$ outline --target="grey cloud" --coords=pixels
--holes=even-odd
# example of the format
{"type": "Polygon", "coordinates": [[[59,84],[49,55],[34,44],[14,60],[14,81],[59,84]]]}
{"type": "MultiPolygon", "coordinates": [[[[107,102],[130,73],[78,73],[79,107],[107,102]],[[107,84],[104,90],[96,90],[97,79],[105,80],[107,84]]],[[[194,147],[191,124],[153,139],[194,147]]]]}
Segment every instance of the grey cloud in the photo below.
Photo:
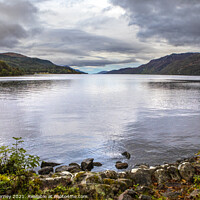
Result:
{"type": "Polygon", "coordinates": [[[128,53],[137,53],[138,51],[142,51],[145,47],[142,46],[138,44],[130,44],[126,42],[108,37],[92,34],[81,30],[75,29],[57,29],[53,30],[47,30],[42,33],[45,34],[41,37],[46,38],[46,42],[50,42],[49,43],[45,43],[42,45],[50,45],[51,47],[58,48],[65,51],[70,48],[75,54],[77,51],[77,55],[84,55],[83,51],[84,53],[85,51],[85,55],[88,55],[88,52],[105,52],[128,53]]]}
{"type": "Polygon", "coordinates": [[[0,46],[6,47],[10,47],[9,48],[16,45],[18,43],[18,39],[27,37],[27,33],[25,29],[19,25],[17,24],[4,24],[1,20],[0,23],[0,46]]]}
{"type": "Polygon", "coordinates": [[[156,37],[156,38],[165,39],[170,43],[176,46],[187,45],[199,45],[200,43],[200,7],[200,1],[196,0],[167,0],[169,1],[161,0],[125,0],[110,0],[114,5],[118,5],[125,9],[130,21],[129,20],[129,25],[137,25],[140,29],[138,33],[138,37],[144,40],[147,38],[156,37]]]}
{"type": "Polygon", "coordinates": [[[26,38],[30,35],[31,35],[35,34],[36,28],[35,30],[34,24],[36,24],[36,16],[37,10],[35,6],[27,0],[17,0],[19,1],[12,0],[8,0],[10,1],[2,0],[4,1],[0,1],[0,46],[2,47],[6,47],[11,48],[13,47],[20,42],[21,39],[26,38]]]}
{"type": "Polygon", "coordinates": [[[133,62],[137,61],[133,58],[131,59],[129,59],[121,61],[117,61],[105,59],[99,60],[78,60],[69,62],[69,65],[74,66],[82,67],[87,66],[95,66],[104,67],[105,65],[116,64],[124,64],[133,62]]]}
{"type": "Polygon", "coordinates": [[[37,9],[36,8],[33,4],[26,0],[17,0],[19,1],[13,0],[8,0],[10,1],[6,1],[0,2],[0,13],[1,19],[5,19],[5,21],[11,21],[17,23],[15,22],[21,23],[25,23],[29,22],[33,23],[35,20],[35,13],[37,13],[37,9]]]}

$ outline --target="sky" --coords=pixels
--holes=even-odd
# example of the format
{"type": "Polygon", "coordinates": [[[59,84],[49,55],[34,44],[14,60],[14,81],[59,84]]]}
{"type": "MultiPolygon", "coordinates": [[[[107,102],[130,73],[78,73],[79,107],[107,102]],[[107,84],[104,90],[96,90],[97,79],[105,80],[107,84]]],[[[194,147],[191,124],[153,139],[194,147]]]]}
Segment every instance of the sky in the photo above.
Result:
{"type": "Polygon", "coordinates": [[[104,71],[128,67],[136,67],[149,61],[172,53],[195,52],[200,52],[200,0],[106,0],[4,0],[0,0],[0,52],[14,52],[23,54],[27,56],[50,60],[58,65],[68,65],[74,68],[89,73],[96,73],[100,71],[104,71]]]}

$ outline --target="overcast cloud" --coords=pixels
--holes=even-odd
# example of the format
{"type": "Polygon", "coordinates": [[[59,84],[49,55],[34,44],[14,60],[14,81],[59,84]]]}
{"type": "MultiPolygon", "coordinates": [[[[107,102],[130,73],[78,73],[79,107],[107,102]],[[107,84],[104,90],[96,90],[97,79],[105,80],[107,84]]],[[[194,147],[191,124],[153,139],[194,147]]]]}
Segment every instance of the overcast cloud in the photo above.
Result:
{"type": "Polygon", "coordinates": [[[166,1],[162,0],[103,0],[99,1],[91,0],[45,0],[41,1],[35,0],[0,0],[0,42],[1,52],[11,51],[34,57],[38,57],[50,60],[57,64],[64,65],[70,65],[83,70],[98,71],[117,68],[117,64],[124,64],[124,67],[144,63],[151,59],[166,55],[172,53],[199,51],[200,39],[200,2],[197,0],[170,0],[166,1]]]}

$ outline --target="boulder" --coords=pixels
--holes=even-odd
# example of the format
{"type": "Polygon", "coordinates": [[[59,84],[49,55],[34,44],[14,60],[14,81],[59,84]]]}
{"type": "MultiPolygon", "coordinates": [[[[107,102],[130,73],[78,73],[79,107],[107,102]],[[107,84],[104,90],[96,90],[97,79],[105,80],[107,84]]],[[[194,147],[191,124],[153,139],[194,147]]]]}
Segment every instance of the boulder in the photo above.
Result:
{"type": "Polygon", "coordinates": [[[124,190],[128,189],[128,185],[123,181],[116,179],[118,180],[111,179],[105,178],[107,179],[103,179],[103,183],[111,186],[112,189],[115,195],[120,191],[126,191],[124,190]]]}
{"type": "Polygon", "coordinates": [[[79,172],[82,170],[78,167],[80,166],[72,165],[74,166],[61,166],[56,168],[55,171],[55,172],[59,172],[66,171],[73,173],[79,172]]]}
{"type": "Polygon", "coordinates": [[[171,178],[169,175],[167,170],[163,169],[159,169],[155,171],[154,174],[155,177],[159,185],[160,184],[161,184],[166,182],[170,180],[171,178]]]}
{"type": "Polygon", "coordinates": [[[140,200],[151,200],[152,198],[150,196],[141,194],[139,197],[140,200]]]}
{"type": "Polygon", "coordinates": [[[69,166],[77,166],[77,168],[81,168],[79,164],[75,163],[70,163],[69,166]]]}
{"type": "Polygon", "coordinates": [[[128,164],[126,163],[121,163],[117,162],[115,166],[117,169],[124,169],[128,168],[128,164]]]}
{"type": "Polygon", "coordinates": [[[103,178],[116,179],[118,178],[118,174],[114,171],[112,170],[108,170],[104,172],[100,172],[101,177],[103,178]]]}
{"type": "Polygon", "coordinates": [[[93,166],[98,166],[96,167],[102,166],[102,163],[98,162],[93,162],[93,166]]]}
{"type": "Polygon", "coordinates": [[[38,170],[38,174],[41,175],[47,175],[51,172],[53,172],[53,167],[49,166],[45,167],[41,168],[43,169],[38,170]]]}
{"type": "Polygon", "coordinates": [[[88,173],[84,171],[82,171],[80,172],[74,175],[76,176],[74,177],[73,181],[75,184],[78,183],[85,183],[85,180],[88,175],[88,173]]]}
{"type": "Polygon", "coordinates": [[[180,175],[177,167],[173,166],[169,166],[167,169],[169,175],[173,181],[180,181],[181,180],[181,176],[180,175]]]}
{"type": "Polygon", "coordinates": [[[121,154],[126,157],[128,159],[130,159],[131,156],[129,152],[126,151],[121,154]]]}
{"type": "Polygon", "coordinates": [[[131,189],[129,189],[127,190],[121,194],[118,198],[118,200],[132,200],[137,197],[138,194],[133,190],[131,189]]]}
{"type": "MultiPolygon", "coordinates": [[[[144,169],[138,169],[134,171],[134,172],[135,173],[131,173],[131,179],[132,179],[134,184],[136,185],[139,184],[141,186],[150,186],[148,185],[152,184],[151,174],[150,170],[144,169]]],[[[133,170],[131,171],[132,172],[133,172],[133,170]]]]}
{"type": "Polygon", "coordinates": [[[98,174],[93,174],[91,175],[86,177],[85,182],[86,180],[86,184],[90,183],[94,183],[101,184],[102,183],[102,179],[100,175],[98,174]]]}
{"type": "Polygon", "coordinates": [[[41,168],[46,167],[48,166],[53,167],[60,165],[59,163],[52,162],[48,162],[42,161],[41,166],[41,168]]]}
{"type": "Polygon", "coordinates": [[[52,178],[54,177],[51,177],[47,178],[41,178],[40,181],[41,184],[40,189],[43,190],[48,189],[52,189],[60,185],[65,186],[70,185],[72,182],[71,177],[56,177],[52,178]]]}
{"type": "Polygon", "coordinates": [[[91,171],[93,168],[93,160],[95,159],[91,158],[90,158],[83,160],[81,164],[81,169],[84,171],[91,171]]]}
{"type": "Polygon", "coordinates": [[[80,184],[76,185],[78,186],[80,193],[80,194],[85,195],[87,195],[88,199],[107,199],[111,198],[112,199],[114,198],[114,194],[111,186],[106,184],[80,184]]]}
{"type": "Polygon", "coordinates": [[[183,163],[178,166],[178,168],[179,172],[182,178],[186,180],[187,181],[192,181],[193,177],[195,173],[195,168],[190,164],[192,163],[186,162],[183,163]]]}

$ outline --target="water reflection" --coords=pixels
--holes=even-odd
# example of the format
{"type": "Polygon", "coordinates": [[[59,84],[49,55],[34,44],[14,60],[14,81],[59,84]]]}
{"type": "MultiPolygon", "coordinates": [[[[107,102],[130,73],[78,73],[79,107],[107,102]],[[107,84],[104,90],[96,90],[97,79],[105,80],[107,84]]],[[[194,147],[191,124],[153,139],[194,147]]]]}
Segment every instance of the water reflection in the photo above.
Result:
{"type": "Polygon", "coordinates": [[[104,164],[101,168],[95,170],[113,169],[115,161],[125,159],[121,156],[121,152],[127,150],[133,155],[129,161],[130,168],[137,163],[146,162],[153,164],[161,163],[164,161],[173,161],[183,156],[191,155],[198,150],[200,145],[199,134],[200,127],[199,123],[200,119],[200,78],[194,77],[154,76],[126,75],[118,75],[114,76],[110,75],[93,75],[75,76],[71,75],[51,76],[46,75],[38,77],[29,77],[9,78],[0,79],[0,127],[1,133],[0,138],[1,144],[10,144],[12,136],[24,138],[26,147],[28,147],[32,153],[39,155],[42,159],[65,163],[74,162],[81,162],[84,158],[93,157],[104,164]]]}
{"type": "Polygon", "coordinates": [[[190,80],[173,80],[169,81],[157,81],[145,83],[146,85],[147,83],[148,87],[156,89],[160,89],[177,90],[198,90],[199,92],[200,88],[200,81],[196,80],[197,81],[193,80],[194,81],[190,80]]]}

